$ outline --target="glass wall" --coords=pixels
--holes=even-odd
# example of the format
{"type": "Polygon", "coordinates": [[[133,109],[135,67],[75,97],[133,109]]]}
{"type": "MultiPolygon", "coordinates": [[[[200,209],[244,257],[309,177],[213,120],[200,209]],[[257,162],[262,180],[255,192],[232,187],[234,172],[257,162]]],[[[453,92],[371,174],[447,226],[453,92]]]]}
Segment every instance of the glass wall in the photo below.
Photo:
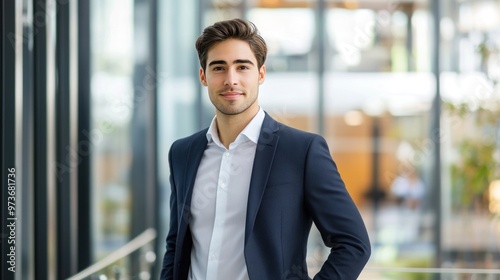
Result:
{"type": "Polygon", "coordinates": [[[449,54],[443,55],[451,71],[443,73],[443,114],[442,118],[443,152],[443,207],[442,234],[443,266],[457,267],[498,268],[500,261],[500,234],[498,202],[498,181],[500,175],[500,88],[498,84],[500,60],[500,1],[450,1],[444,10],[443,29],[442,36],[443,46],[454,51],[449,54]]]}
{"type": "MultiPolygon", "coordinates": [[[[159,16],[158,25],[158,45],[159,49],[158,58],[158,101],[156,105],[158,112],[158,184],[160,185],[159,200],[160,214],[159,212],[160,226],[158,230],[158,263],[162,263],[165,250],[165,239],[167,234],[169,222],[169,199],[170,195],[168,153],[170,146],[175,140],[189,135],[204,126],[208,125],[211,120],[211,111],[207,112],[202,103],[201,86],[199,82],[198,73],[199,66],[194,45],[201,24],[198,18],[199,8],[195,0],[185,1],[160,1],[158,9],[159,16]]],[[[157,265],[159,274],[161,266],[157,265]]]]}
{"type": "Polygon", "coordinates": [[[316,109],[318,102],[318,84],[319,80],[316,74],[318,52],[315,44],[317,40],[315,34],[316,26],[314,6],[309,3],[300,7],[270,7],[264,6],[248,7],[247,18],[256,24],[269,47],[268,56],[266,62],[267,71],[266,80],[260,88],[259,98],[261,107],[277,120],[285,124],[304,130],[318,132],[318,125],[316,115],[316,109]]]}
{"type": "MultiPolygon", "coordinates": [[[[91,44],[91,119],[89,137],[92,151],[91,160],[91,192],[93,261],[98,262],[124,246],[146,231],[158,228],[157,189],[157,155],[156,132],[158,79],[163,78],[156,70],[156,17],[150,15],[156,9],[156,2],[147,0],[121,1],[91,1],[90,18],[91,44]]],[[[146,270],[141,263],[145,254],[137,252],[126,257],[111,273],[118,273],[125,277],[135,277],[146,270]]]]}
{"type": "MultiPolygon", "coordinates": [[[[497,268],[500,250],[498,222],[496,181],[499,177],[499,110],[497,105],[498,91],[499,7],[498,1],[440,1],[437,7],[430,1],[202,1],[191,5],[198,7],[199,26],[192,28],[192,21],[178,38],[186,48],[178,49],[176,39],[160,51],[167,54],[177,50],[176,57],[186,56],[189,61],[195,61],[192,76],[181,67],[188,83],[176,83],[176,89],[166,87],[162,94],[178,100],[177,91],[187,89],[186,95],[201,94],[201,100],[186,98],[183,105],[193,109],[201,102],[201,126],[188,124],[185,135],[207,125],[213,113],[204,89],[199,90],[194,42],[202,28],[220,20],[243,16],[255,23],[269,46],[266,81],[260,88],[260,101],[263,108],[279,121],[297,128],[322,134],[326,138],[349,191],[360,210],[370,233],[373,255],[367,267],[367,278],[385,275],[372,268],[380,267],[457,268],[497,268]],[[435,121],[436,112],[441,116],[440,128],[435,121]],[[436,152],[438,156],[440,169],[436,169],[436,152]],[[438,43],[433,38],[437,31],[439,36],[438,43]],[[442,170],[436,180],[435,170],[442,170]],[[441,106],[433,107],[437,99],[441,106]],[[440,200],[435,200],[436,194],[440,194],[440,200]],[[433,64],[438,59],[439,68],[433,64]]],[[[327,253],[317,232],[312,230],[308,261],[311,276],[319,267],[327,253]]],[[[160,119],[160,129],[173,130],[179,123],[169,125],[170,121],[166,116],[160,119]]],[[[176,136],[163,137],[159,142],[170,143],[176,136]]],[[[166,62],[176,65],[177,58],[173,57],[166,62]]],[[[176,105],[172,104],[161,103],[162,108],[176,105]]]]}
{"type": "MultiPolygon", "coordinates": [[[[160,270],[169,222],[169,181],[168,150],[173,142],[209,125],[214,113],[205,88],[199,84],[199,64],[194,44],[202,29],[216,21],[238,17],[249,19],[257,25],[269,47],[266,80],[260,89],[260,105],[272,116],[285,124],[324,136],[350,193],[361,212],[371,237],[373,254],[360,279],[447,279],[498,279],[500,271],[500,2],[496,0],[395,1],[277,0],[158,1],[154,0],[34,1],[23,0],[2,3],[2,49],[2,139],[2,175],[15,164],[18,185],[16,199],[19,204],[17,242],[19,275],[2,274],[2,279],[66,278],[94,262],[101,261],[145,231],[144,248],[99,270],[99,274],[154,278],[160,270]],[[150,264],[156,264],[155,271],[140,274],[150,270],[150,264]],[[148,247],[156,247],[156,256],[148,247]],[[142,270],[145,257],[148,265],[142,270]]],[[[307,260],[312,277],[328,253],[317,231],[312,229],[307,260]]]]}
{"type": "Polygon", "coordinates": [[[327,45],[330,63],[325,74],[326,137],[350,192],[362,213],[370,234],[373,251],[369,266],[433,266],[435,226],[432,222],[434,213],[430,200],[432,185],[430,181],[431,151],[434,147],[434,143],[427,143],[431,129],[430,115],[431,103],[435,95],[435,82],[430,67],[432,59],[430,50],[432,46],[431,11],[428,3],[423,1],[415,2],[383,1],[377,2],[361,1],[355,5],[332,5],[328,6],[326,27],[328,36],[327,45]]]}
{"type": "Polygon", "coordinates": [[[91,87],[92,91],[91,100],[91,136],[93,141],[92,168],[92,220],[94,251],[94,261],[99,260],[126,243],[129,237],[130,229],[130,192],[131,143],[129,135],[133,108],[133,69],[134,62],[133,51],[133,23],[133,1],[111,1],[91,1],[91,18],[92,66],[91,87]]]}

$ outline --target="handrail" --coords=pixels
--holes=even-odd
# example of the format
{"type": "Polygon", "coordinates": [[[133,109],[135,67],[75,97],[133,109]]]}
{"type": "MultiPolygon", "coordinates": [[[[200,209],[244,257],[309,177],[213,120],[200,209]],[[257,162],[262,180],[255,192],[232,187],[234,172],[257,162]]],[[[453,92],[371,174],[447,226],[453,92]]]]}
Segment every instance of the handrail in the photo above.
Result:
{"type": "Polygon", "coordinates": [[[127,256],[152,241],[156,238],[157,234],[156,230],[152,228],[149,228],[126,244],[120,248],[110,254],[106,257],[100,261],[88,267],[80,272],[69,278],[66,280],[80,280],[86,278],[110,265],[127,256]]]}
{"type": "Polygon", "coordinates": [[[364,269],[367,271],[387,271],[392,272],[415,273],[445,273],[450,274],[459,273],[482,274],[496,274],[500,275],[500,269],[479,269],[469,268],[471,269],[465,268],[421,268],[399,267],[372,267],[368,266],[364,269]]]}

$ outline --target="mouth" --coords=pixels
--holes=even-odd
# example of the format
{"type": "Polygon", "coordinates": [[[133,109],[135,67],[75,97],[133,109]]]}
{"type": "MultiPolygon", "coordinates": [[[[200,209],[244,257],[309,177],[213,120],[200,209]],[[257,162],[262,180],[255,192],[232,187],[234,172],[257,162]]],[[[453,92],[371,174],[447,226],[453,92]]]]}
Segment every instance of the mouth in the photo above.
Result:
{"type": "Polygon", "coordinates": [[[245,95],[241,92],[232,91],[228,91],[220,94],[224,99],[230,100],[233,100],[239,98],[239,97],[245,95]]]}

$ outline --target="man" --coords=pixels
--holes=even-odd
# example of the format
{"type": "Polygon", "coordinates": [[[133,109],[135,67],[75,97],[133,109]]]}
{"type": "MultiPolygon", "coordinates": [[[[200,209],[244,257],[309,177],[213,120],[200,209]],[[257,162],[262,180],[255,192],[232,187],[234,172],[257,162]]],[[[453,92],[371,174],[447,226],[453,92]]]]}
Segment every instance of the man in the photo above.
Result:
{"type": "Polygon", "coordinates": [[[215,108],[215,116],[209,128],[173,143],[169,154],[171,193],[171,217],[161,279],[224,280],[245,280],[309,279],[305,260],[308,235],[313,221],[321,233],[324,243],[331,248],[331,253],[314,279],[356,279],[369,258],[370,248],[368,236],[360,215],[344,185],[324,139],[320,136],[291,128],[275,121],[260,108],[258,102],[259,85],[264,82],[266,68],[264,64],[267,52],[266,44],[252,23],[239,19],[219,22],[206,28],[197,40],[196,45],[201,66],[199,73],[201,83],[208,88],[209,97],[215,108]]]}

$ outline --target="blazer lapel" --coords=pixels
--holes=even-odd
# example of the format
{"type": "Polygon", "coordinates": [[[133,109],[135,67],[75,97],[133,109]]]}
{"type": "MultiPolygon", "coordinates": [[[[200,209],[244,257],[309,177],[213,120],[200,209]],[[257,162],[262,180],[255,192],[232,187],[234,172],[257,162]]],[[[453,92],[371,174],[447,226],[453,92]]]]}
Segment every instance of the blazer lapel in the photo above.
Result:
{"type": "MultiPolygon", "coordinates": [[[[186,221],[189,222],[190,218],[190,207],[193,189],[199,165],[207,145],[207,140],[206,135],[207,129],[205,129],[195,136],[195,137],[191,143],[187,156],[188,160],[186,161],[186,165],[185,169],[186,171],[184,180],[186,189],[185,190],[182,210],[182,221],[186,221]]],[[[185,227],[189,223],[183,223],[185,227]]]]}
{"type": "Polygon", "coordinates": [[[250,233],[252,232],[256,217],[267,182],[277,146],[279,138],[275,133],[279,130],[279,124],[266,113],[265,119],[264,119],[257,145],[255,157],[253,165],[251,180],[249,190],[246,219],[245,238],[245,244],[247,241],[250,233]]]}

